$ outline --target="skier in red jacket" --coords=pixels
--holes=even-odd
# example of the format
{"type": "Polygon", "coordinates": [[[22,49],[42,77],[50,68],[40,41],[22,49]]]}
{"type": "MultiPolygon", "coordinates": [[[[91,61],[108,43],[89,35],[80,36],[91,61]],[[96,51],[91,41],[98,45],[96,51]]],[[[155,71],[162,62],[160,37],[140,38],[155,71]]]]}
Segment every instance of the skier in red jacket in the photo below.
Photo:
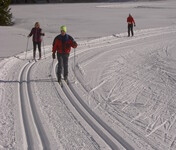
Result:
{"type": "Polygon", "coordinates": [[[130,30],[133,37],[134,34],[133,29],[133,25],[136,26],[135,22],[131,14],[130,13],[127,19],[128,27],[128,38],[130,35],[130,30]]]}
{"type": "Polygon", "coordinates": [[[39,22],[36,22],[35,25],[34,29],[33,27],[29,35],[27,36],[30,37],[33,35],[33,59],[35,59],[36,53],[36,47],[38,44],[39,55],[39,59],[41,59],[41,43],[42,39],[41,41],[41,36],[44,36],[46,34],[42,33],[42,28],[41,30],[39,22]]]}
{"type": "Polygon", "coordinates": [[[67,83],[69,81],[67,80],[68,74],[68,60],[71,49],[71,47],[75,48],[77,47],[77,43],[75,41],[70,35],[66,34],[67,30],[66,26],[61,26],[60,30],[61,32],[62,33],[57,36],[56,36],[53,42],[52,55],[53,59],[55,59],[55,54],[57,50],[58,67],[57,75],[58,79],[58,82],[61,83],[62,64],[63,64],[64,72],[64,79],[67,83]]]}

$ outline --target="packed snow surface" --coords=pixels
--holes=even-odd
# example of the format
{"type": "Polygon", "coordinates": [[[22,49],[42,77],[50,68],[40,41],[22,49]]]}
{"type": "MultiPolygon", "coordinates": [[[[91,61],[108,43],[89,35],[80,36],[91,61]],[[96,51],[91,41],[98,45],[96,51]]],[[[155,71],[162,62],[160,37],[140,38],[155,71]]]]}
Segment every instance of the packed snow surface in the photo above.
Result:
{"type": "Polygon", "coordinates": [[[22,150],[26,149],[37,150],[43,149],[52,150],[122,150],[176,150],[176,144],[176,43],[176,26],[175,22],[176,16],[176,1],[166,1],[126,3],[77,4],[23,5],[17,5],[11,6],[13,14],[15,18],[16,24],[11,27],[0,27],[1,36],[0,41],[1,52],[0,71],[0,149],[18,149],[22,150]],[[57,61],[51,58],[52,41],[59,32],[59,25],[65,24],[68,28],[68,33],[72,35],[78,43],[78,48],[72,49],[69,61],[69,82],[68,86],[63,80],[63,88],[58,84],[56,76],[57,66],[57,61]],[[32,42],[27,40],[27,36],[36,20],[41,23],[41,27],[46,35],[43,40],[42,45],[42,60],[32,61],[32,42]],[[137,25],[134,37],[127,37],[126,26],[126,18],[129,12],[133,14],[137,25]]]}

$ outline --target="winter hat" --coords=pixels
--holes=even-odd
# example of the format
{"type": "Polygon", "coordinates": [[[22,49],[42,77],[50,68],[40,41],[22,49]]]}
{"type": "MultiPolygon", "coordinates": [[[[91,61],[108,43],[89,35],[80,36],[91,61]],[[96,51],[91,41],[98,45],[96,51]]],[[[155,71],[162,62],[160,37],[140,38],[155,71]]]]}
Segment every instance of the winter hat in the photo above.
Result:
{"type": "Polygon", "coordinates": [[[60,27],[60,30],[63,31],[67,32],[67,27],[64,25],[60,27]]]}

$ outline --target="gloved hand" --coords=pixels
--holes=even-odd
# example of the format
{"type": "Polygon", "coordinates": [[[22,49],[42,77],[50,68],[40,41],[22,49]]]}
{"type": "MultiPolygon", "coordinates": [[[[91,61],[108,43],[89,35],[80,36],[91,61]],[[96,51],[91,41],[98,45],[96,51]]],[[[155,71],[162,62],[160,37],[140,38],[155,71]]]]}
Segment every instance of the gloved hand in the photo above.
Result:
{"type": "Polygon", "coordinates": [[[74,40],[73,45],[74,46],[72,47],[77,48],[77,44],[74,40]]]}
{"type": "Polygon", "coordinates": [[[55,59],[56,55],[55,57],[55,53],[52,53],[52,58],[55,59]]]}
{"type": "Polygon", "coordinates": [[[134,27],[136,27],[136,24],[134,24],[134,27]]]}

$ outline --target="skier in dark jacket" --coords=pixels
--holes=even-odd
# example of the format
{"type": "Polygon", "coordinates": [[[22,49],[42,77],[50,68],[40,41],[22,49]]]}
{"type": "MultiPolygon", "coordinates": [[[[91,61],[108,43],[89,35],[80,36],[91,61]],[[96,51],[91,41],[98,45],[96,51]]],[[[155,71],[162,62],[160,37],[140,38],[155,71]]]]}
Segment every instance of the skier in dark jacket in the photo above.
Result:
{"type": "Polygon", "coordinates": [[[63,64],[64,72],[64,79],[67,83],[69,81],[67,80],[68,74],[68,60],[71,49],[72,48],[70,47],[75,48],[77,47],[77,43],[75,41],[70,35],[66,34],[67,30],[66,26],[61,26],[60,30],[61,32],[62,33],[57,36],[56,36],[53,42],[52,55],[53,59],[55,59],[55,54],[57,50],[58,67],[57,75],[58,79],[58,82],[61,83],[61,76],[62,70],[62,66],[63,64]]]}
{"type": "Polygon", "coordinates": [[[131,32],[132,37],[134,34],[133,29],[133,25],[136,26],[135,22],[131,14],[130,13],[127,19],[128,27],[128,38],[130,35],[130,30],[131,32]]]}
{"type": "Polygon", "coordinates": [[[42,28],[41,30],[39,22],[36,22],[35,25],[34,29],[33,27],[29,35],[27,36],[30,37],[33,35],[33,59],[35,59],[36,53],[36,46],[38,46],[39,54],[39,59],[41,59],[41,40],[42,42],[41,36],[44,36],[46,34],[42,33],[42,28]]]}

